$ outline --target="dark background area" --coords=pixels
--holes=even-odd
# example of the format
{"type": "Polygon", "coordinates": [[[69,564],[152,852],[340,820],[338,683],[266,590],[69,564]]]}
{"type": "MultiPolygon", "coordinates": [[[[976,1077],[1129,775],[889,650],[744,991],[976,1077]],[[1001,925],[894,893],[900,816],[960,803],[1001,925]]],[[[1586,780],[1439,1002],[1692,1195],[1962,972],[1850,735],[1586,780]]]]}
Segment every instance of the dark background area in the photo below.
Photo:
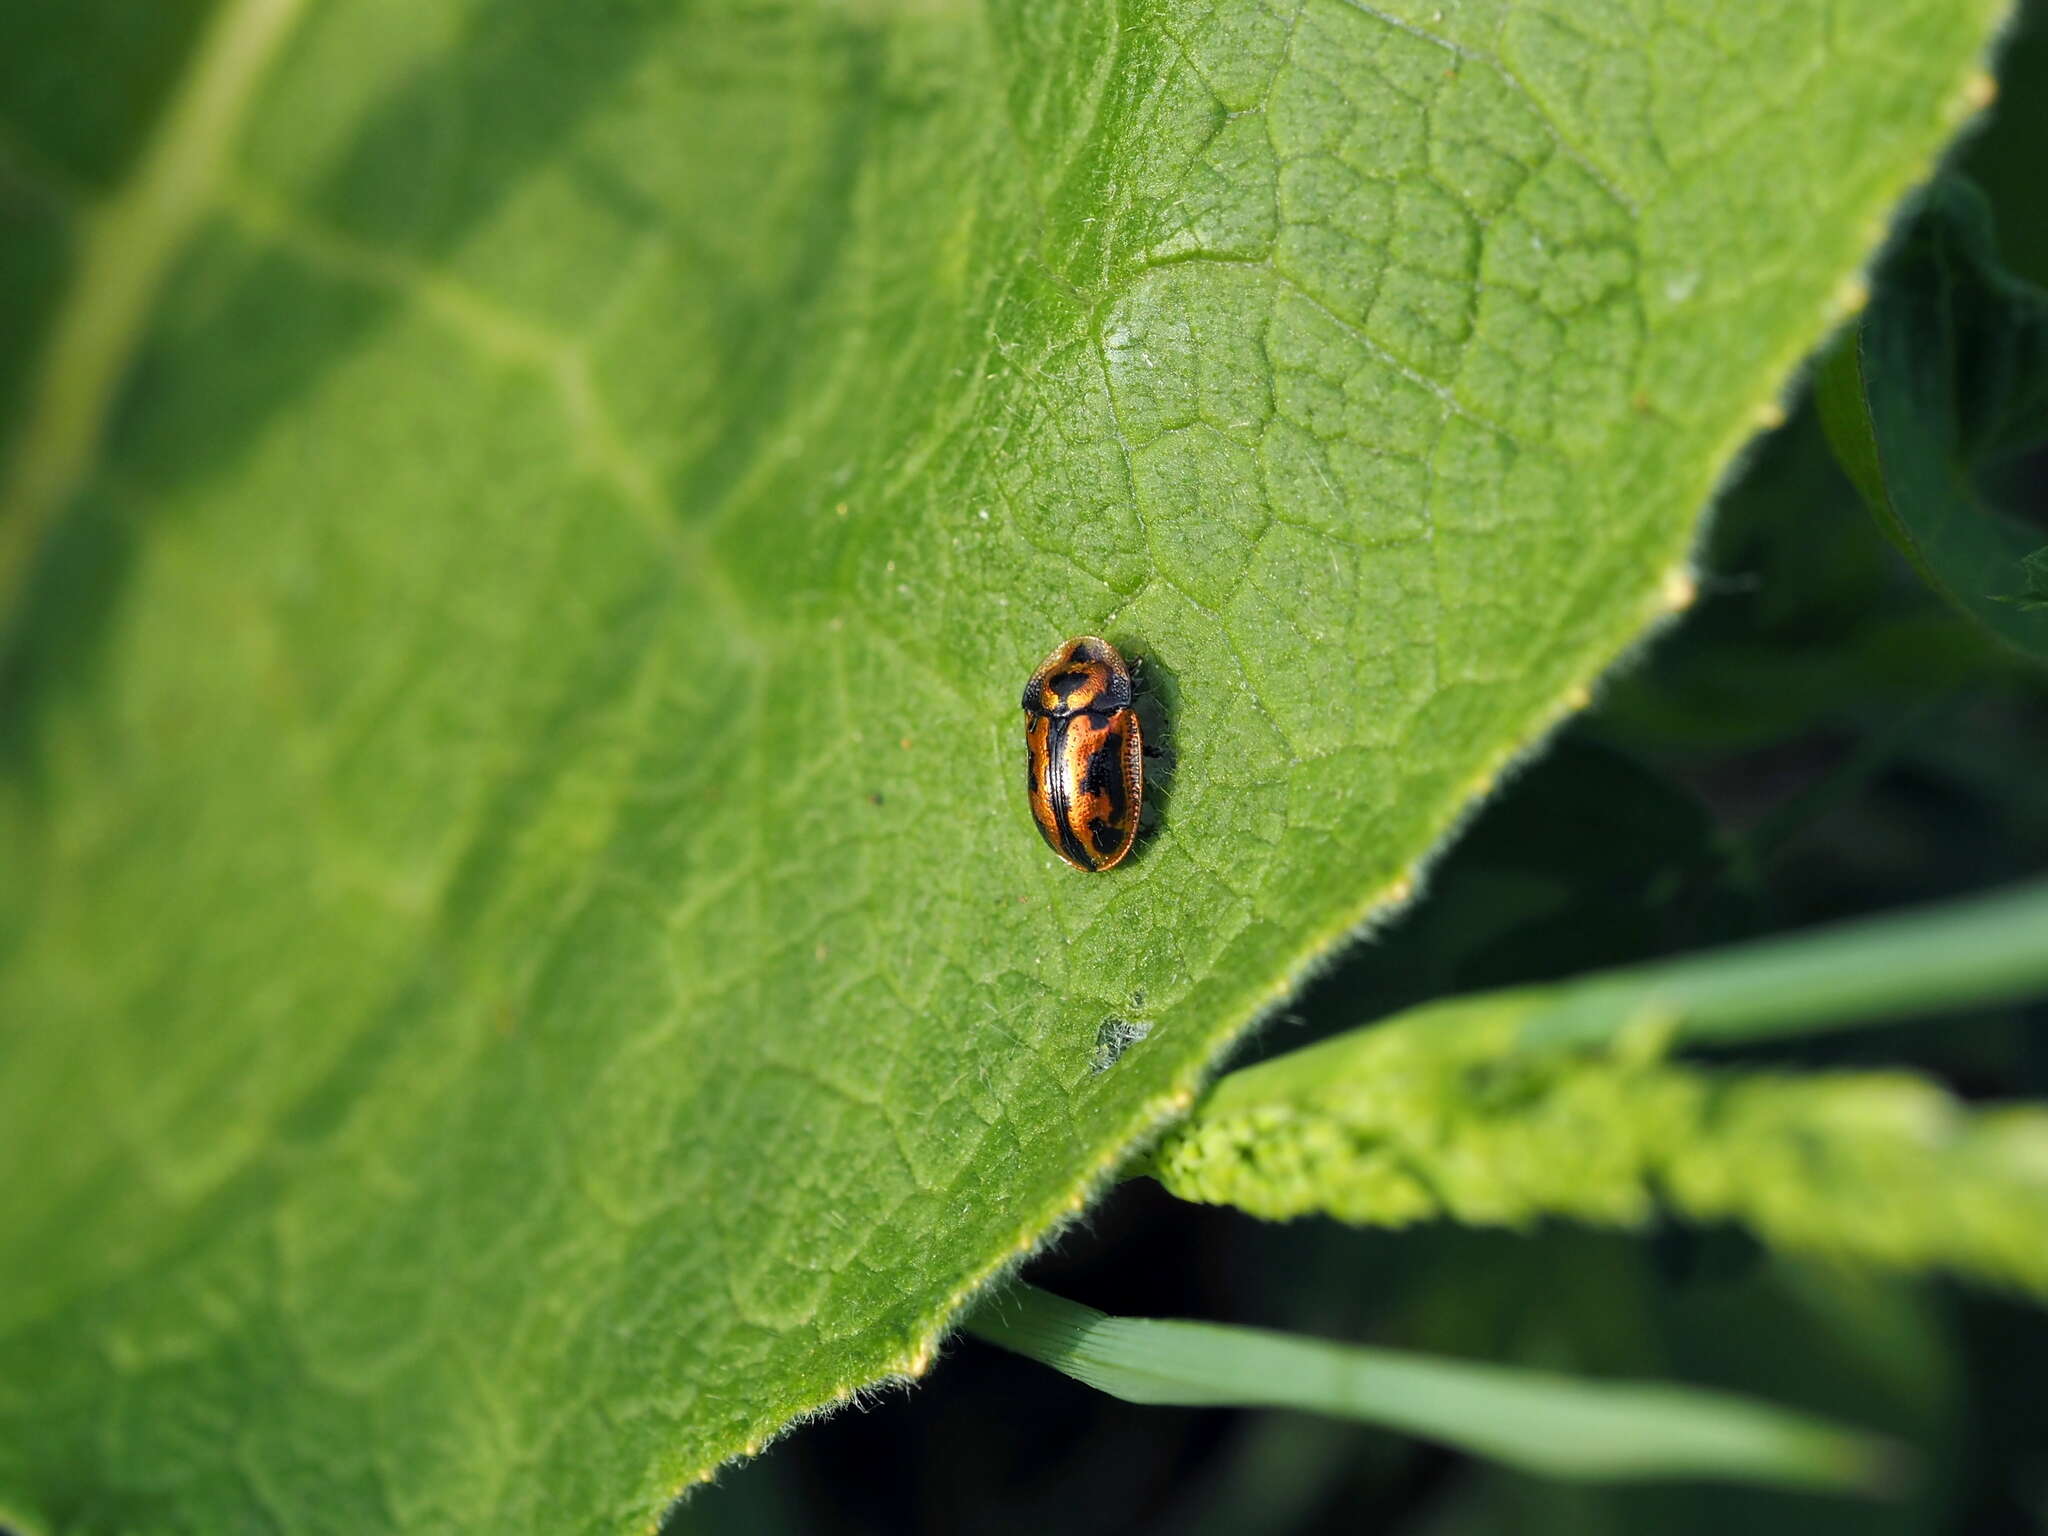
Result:
{"type": "MultiPolygon", "coordinates": [[[[1628,1237],[1555,1225],[1527,1235],[1434,1227],[1382,1234],[1316,1221],[1279,1225],[1178,1202],[1145,1180],[1122,1186],[1026,1271],[1036,1284],[1111,1312],[1221,1320],[1576,1371],[1718,1384],[1888,1430],[1919,1448],[1926,1475],[1887,1504],[1693,1486],[1593,1490],[1536,1481],[1379,1431],[1288,1414],[1133,1407],[975,1340],[957,1339],[926,1382],[801,1429],[676,1512],[670,1531],[1287,1533],[1810,1532],[2048,1532],[2048,1312],[1975,1289],[1776,1259],[1737,1231],[1676,1228],[1628,1237]]],[[[1240,1059],[1292,1048],[1432,996],[1553,977],[1987,888],[2048,869],[2048,687],[2039,668],[1999,649],[1927,590],[1881,536],[1833,461],[1804,397],[1787,425],[1756,446],[1718,511],[1701,561],[1702,595],[1693,612],[1612,679],[1595,706],[1500,792],[1442,862],[1423,899],[1262,1028],[1240,1059]]],[[[2048,1009],[1980,1011],[1744,1054],[1808,1065],[1912,1065],[1974,1100],[2048,1096],[2048,1009]]],[[[2007,265],[2048,286],[2048,2],[2032,4],[2003,61],[1999,105],[1953,163],[1991,195],[2007,265]]],[[[1999,500],[2048,531],[2048,452],[1997,469],[1999,500]]]]}

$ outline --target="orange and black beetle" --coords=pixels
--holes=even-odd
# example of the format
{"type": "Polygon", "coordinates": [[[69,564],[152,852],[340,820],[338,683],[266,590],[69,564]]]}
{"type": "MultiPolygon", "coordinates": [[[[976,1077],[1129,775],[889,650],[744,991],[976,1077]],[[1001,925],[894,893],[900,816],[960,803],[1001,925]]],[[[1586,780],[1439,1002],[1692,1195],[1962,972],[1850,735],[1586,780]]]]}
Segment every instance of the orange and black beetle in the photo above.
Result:
{"type": "Polygon", "coordinates": [[[1117,865],[1129,852],[1138,827],[1143,780],[1141,727],[1134,709],[1131,673],[1116,649],[1098,637],[1080,636],[1057,648],[1032,674],[1021,699],[1026,716],[1027,788],[1031,811],[1046,842],[1062,858],[1079,869],[1098,871],[1117,865]]]}

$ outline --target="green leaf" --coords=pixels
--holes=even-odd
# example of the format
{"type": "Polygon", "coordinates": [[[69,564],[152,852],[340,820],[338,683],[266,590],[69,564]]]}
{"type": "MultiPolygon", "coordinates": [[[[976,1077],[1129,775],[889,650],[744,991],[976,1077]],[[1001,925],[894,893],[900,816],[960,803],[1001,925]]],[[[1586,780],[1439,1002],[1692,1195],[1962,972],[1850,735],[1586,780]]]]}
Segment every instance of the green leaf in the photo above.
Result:
{"type": "Polygon", "coordinates": [[[1694,523],[1729,460],[1832,316],[1892,206],[1978,99],[1994,0],[1815,0],[1656,28],[1576,5],[934,6],[675,6],[662,0],[223,0],[148,90],[98,58],[125,4],[0,11],[1,126],[8,218],[33,188],[38,244],[65,280],[4,287],[8,334],[39,338],[5,399],[0,591],[19,595],[0,684],[0,1503],[31,1528],[633,1529],[721,1462],[881,1377],[917,1375],[968,1298],[1079,1208],[1137,1140],[1184,1106],[1213,1056],[1365,916],[1408,892],[1429,850],[1648,625],[1684,604],[1694,523]],[[1146,657],[1167,756],[1154,765],[1154,829],[1125,868],[1087,878],[1051,858],[1023,806],[1018,686],[1055,641],[1093,630],[1146,657]]]}
{"type": "Polygon", "coordinates": [[[990,1298],[968,1319],[968,1331],[1119,1398],[1144,1404],[1275,1406],[1333,1415],[1418,1435],[1544,1476],[1593,1480],[1693,1477],[1837,1490],[1879,1487],[1891,1452],[1882,1442],[1821,1421],[1722,1393],[1657,1384],[1601,1381],[1376,1348],[1343,1345],[1258,1329],[1187,1322],[1112,1317],[1031,1287],[1017,1285],[990,1298]]]}
{"type": "Polygon", "coordinates": [[[1542,989],[1487,994],[1433,1004],[1223,1077],[1156,1149],[1147,1169],[1175,1195],[1278,1219],[1319,1212],[1360,1224],[1401,1226],[1436,1218],[1523,1227],[1549,1215],[1632,1228],[1665,1211],[1703,1221],[1737,1221],[1784,1248],[1919,1269],[1941,1269],[2048,1297],[2048,1110],[2033,1105],[1969,1111],[1936,1086],[1906,1074],[1781,1075],[1704,1070],[1664,1059],[1674,1042],[1725,1042],[2048,991],[2048,883],[1997,896],[1542,989]]]}
{"type": "Polygon", "coordinates": [[[1882,528],[1934,590],[1998,638],[2037,660],[2048,660],[2048,619],[2037,600],[2040,577],[2028,564],[2043,534],[1990,505],[1976,484],[1982,470],[2048,438],[2048,294],[2006,274],[1999,264],[1988,206],[1974,187],[1954,177],[1934,183],[1918,216],[1888,261],[1874,300],[1859,324],[1832,347],[1819,373],[1818,398],[1829,441],[1882,528]]]}
{"type": "Polygon", "coordinates": [[[2048,546],[2043,546],[2022,557],[2019,562],[2022,590],[2013,596],[1996,596],[1995,600],[2014,604],[2024,611],[2035,612],[2048,608],[2048,546]]]}

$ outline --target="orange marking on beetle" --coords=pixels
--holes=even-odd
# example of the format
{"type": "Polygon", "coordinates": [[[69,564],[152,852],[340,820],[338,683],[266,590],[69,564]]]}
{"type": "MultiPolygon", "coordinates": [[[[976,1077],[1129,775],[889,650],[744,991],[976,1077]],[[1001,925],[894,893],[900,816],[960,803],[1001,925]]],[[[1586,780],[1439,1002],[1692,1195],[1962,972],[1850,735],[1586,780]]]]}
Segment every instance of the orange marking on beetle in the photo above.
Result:
{"type": "Polygon", "coordinates": [[[1022,704],[1026,714],[1027,795],[1035,823],[1047,843],[1062,859],[1080,869],[1095,871],[1111,868],[1126,857],[1135,839],[1143,796],[1142,731],[1132,704],[1133,688],[1129,670],[1115,648],[1096,636],[1080,636],[1057,648],[1034,672],[1024,688],[1022,704]]]}

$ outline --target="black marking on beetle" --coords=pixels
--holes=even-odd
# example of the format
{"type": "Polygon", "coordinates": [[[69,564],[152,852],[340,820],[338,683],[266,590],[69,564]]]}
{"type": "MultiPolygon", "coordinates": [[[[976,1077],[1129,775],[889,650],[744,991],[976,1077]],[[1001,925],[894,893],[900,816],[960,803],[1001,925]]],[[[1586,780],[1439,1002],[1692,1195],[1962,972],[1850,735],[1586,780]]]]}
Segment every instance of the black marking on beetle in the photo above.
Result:
{"type": "Polygon", "coordinates": [[[1112,782],[1120,784],[1122,780],[1122,742],[1111,734],[1112,717],[1092,714],[1085,717],[1093,729],[1101,733],[1100,741],[1089,752],[1080,787],[1083,793],[1096,793],[1108,790],[1112,782]]]}
{"type": "Polygon", "coordinates": [[[1128,808],[1128,800],[1125,755],[1127,741],[1106,736],[1088,757],[1079,789],[1082,794],[1101,795],[1107,801],[1111,822],[1120,822],[1128,808]]]}
{"type": "Polygon", "coordinates": [[[1057,823],[1062,847],[1072,860],[1084,869],[1091,870],[1097,869],[1101,862],[1096,853],[1083,842],[1073,828],[1070,817],[1062,803],[1057,823]]]}
{"type": "Polygon", "coordinates": [[[1093,680],[1093,674],[1087,670],[1073,670],[1060,673],[1048,680],[1046,688],[1056,696],[1062,708],[1072,708],[1068,702],[1071,695],[1088,686],[1093,680]]]}
{"type": "Polygon", "coordinates": [[[1066,717],[1054,717],[1048,732],[1047,746],[1051,768],[1048,774],[1048,797],[1063,851],[1085,869],[1097,869],[1100,862],[1094,851],[1081,840],[1073,825],[1072,798],[1076,790],[1067,773],[1066,742],[1071,722],[1066,717]]]}

